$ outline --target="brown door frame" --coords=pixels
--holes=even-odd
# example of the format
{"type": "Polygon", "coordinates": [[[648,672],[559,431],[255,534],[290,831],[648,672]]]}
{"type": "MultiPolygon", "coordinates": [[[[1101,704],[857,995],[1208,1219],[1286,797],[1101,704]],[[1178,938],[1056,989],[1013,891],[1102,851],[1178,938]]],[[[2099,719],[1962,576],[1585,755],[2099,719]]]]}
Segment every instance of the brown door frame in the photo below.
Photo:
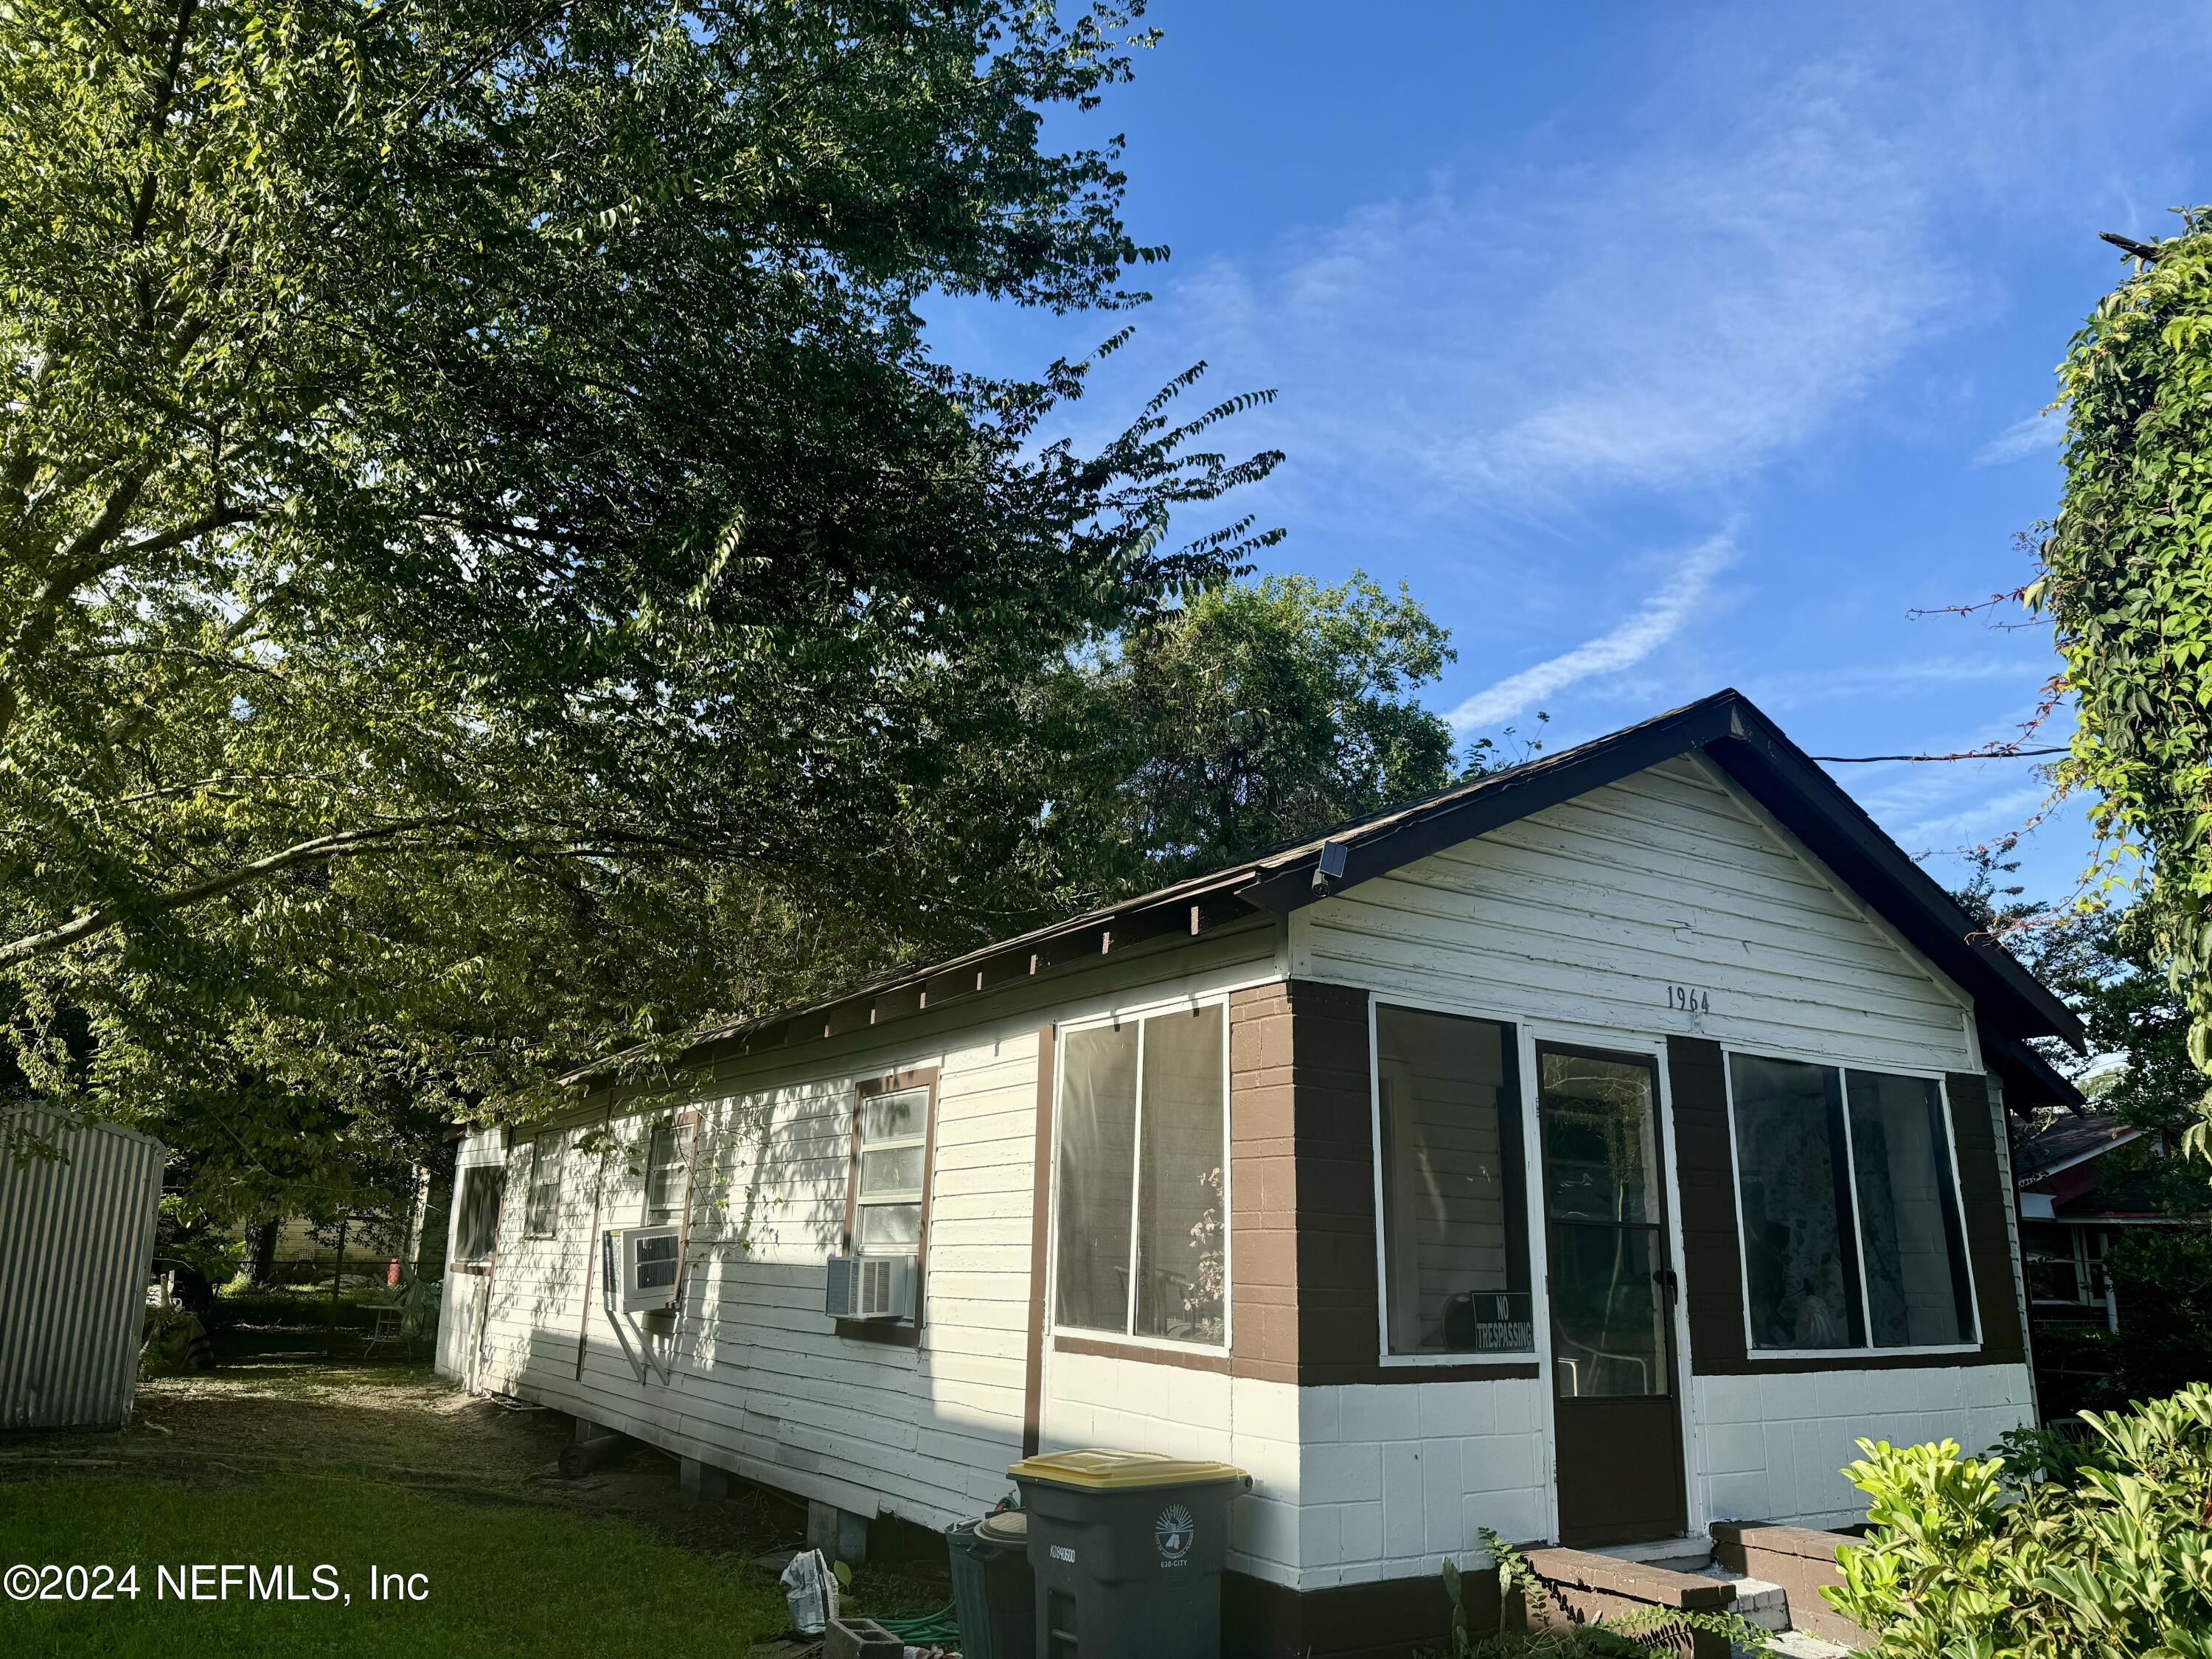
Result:
{"type": "Polygon", "coordinates": [[[1663,1048],[1640,1047],[1632,1033],[1620,1033],[1624,1047],[1576,1037],[1548,1036],[1532,1024],[1529,1032],[1528,1101],[1530,1125],[1536,1141],[1531,1170],[1538,1186],[1544,1254],[1545,1353],[1552,1437],[1550,1474],[1554,1522],[1562,1544],[1648,1541],[1642,1539],[1569,1538],[1571,1528],[1560,1480],[1560,1450],[1567,1437],[1566,1422],[1590,1403],[1563,1398],[1559,1391],[1552,1279],[1558,1265],[1550,1202],[1549,1152],[1544,1125],[1543,1055],[1550,1053],[1636,1065],[1648,1073],[1659,1213],[1651,1226],[1663,1271],[1671,1275],[1663,1304],[1665,1372],[1674,1431],[1670,1472],[1674,1489],[1676,1526],[1663,1537],[1686,1536],[1689,1521],[1692,1480],[1686,1460],[1690,1439],[1683,1347],[1678,1326],[1681,1304],[1680,1266],[1674,1233],[1676,1206],[1663,1048]]]}

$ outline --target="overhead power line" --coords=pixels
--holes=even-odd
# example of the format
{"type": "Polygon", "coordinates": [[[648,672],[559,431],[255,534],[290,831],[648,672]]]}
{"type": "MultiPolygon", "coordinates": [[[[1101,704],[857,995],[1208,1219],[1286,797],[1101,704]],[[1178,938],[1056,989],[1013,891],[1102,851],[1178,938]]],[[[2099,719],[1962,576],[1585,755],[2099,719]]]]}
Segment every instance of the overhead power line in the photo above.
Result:
{"type": "Polygon", "coordinates": [[[1842,756],[1813,756],[1808,757],[1825,763],[1868,763],[1885,762],[1929,763],[2035,757],[2069,753],[2065,746],[2051,747],[1993,749],[1979,750],[1946,754],[1893,754],[1847,757],[1842,756]]]}

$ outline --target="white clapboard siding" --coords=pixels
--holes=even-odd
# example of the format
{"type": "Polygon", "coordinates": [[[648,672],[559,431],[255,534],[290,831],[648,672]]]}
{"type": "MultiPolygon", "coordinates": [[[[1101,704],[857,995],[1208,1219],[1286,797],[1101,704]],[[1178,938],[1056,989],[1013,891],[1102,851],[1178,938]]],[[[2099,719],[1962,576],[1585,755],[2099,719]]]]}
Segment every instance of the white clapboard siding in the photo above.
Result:
{"type": "Polygon", "coordinates": [[[1697,1035],[1751,1048],[1930,1070],[1977,1069],[1964,997],[1868,915],[1811,855],[1698,758],[1671,761],[1357,886],[1295,914],[1291,934],[1292,972],[1475,1012],[1644,1033],[1697,1035]],[[1696,989],[1701,1007],[1691,1013],[1670,1006],[1669,985],[1696,989]]]}
{"type": "Polygon", "coordinates": [[[648,1121],[633,1116],[569,1127],[557,1235],[525,1237],[530,1141],[512,1148],[487,1343],[486,1385],[574,1413],[676,1451],[872,1514],[882,1508],[932,1525],[972,1514],[1002,1492],[1005,1467],[1020,1455],[1026,1352],[1037,1048],[1033,1029],[921,1059],[939,1066],[922,1348],[840,1339],[823,1311],[823,1259],[838,1247],[844,1223],[854,1080],[882,1068],[700,1101],[681,1312],[672,1338],[648,1337],[640,1322],[625,1322],[626,1355],[594,1282],[585,1293],[594,1228],[641,1221],[648,1121]],[[576,1148],[579,1133],[604,1127],[613,1143],[603,1154],[576,1148]]]}
{"type": "MultiPolygon", "coordinates": [[[[883,1036],[855,1032],[842,1058],[756,1056],[727,1064],[686,1103],[701,1112],[687,1218],[685,1277],[672,1334],[648,1338],[640,1320],[613,1322],[591,1260],[598,1229],[642,1221],[649,1119],[635,1115],[573,1120],[556,1237],[524,1237],[530,1143],[523,1137],[506,1153],[509,1182],[489,1299],[479,1384],[563,1410],[770,1485],[871,1515],[884,1510],[932,1526],[977,1514],[1004,1493],[1024,1436],[1039,1025],[1269,980],[1280,974],[1279,926],[1261,922],[1170,951],[1107,958],[1060,979],[1012,987],[977,1012],[923,1018],[883,1036]],[[917,1348],[841,1339],[823,1312],[824,1261],[842,1240],[856,1082],[915,1066],[938,1067],[922,1344],[917,1348]],[[576,1148],[576,1135],[596,1129],[611,1142],[603,1154],[576,1148]]],[[[490,1156],[495,1137],[473,1137],[464,1156],[490,1156]]]]}

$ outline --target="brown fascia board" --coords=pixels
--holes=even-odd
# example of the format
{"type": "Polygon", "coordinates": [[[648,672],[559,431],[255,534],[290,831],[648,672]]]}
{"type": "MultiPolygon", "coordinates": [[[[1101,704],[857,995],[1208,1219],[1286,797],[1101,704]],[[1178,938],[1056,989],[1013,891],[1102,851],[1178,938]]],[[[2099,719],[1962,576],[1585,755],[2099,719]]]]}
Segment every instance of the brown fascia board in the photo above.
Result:
{"type": "Polygon", "coordinates": [[[1980,1020],[1977,1030],[1985,1060],[2005,1082],[2004,1103],[2008,1112],[2027,1117],[2044,1104],[2057,1103],[2078,1112],[2087,1103],[2077,1086],[2025,1042],[1980,1020]]]}
{"type": "Polygon", "coordinates": [[[2011,1036],[2055,1036],[2086,1054],[2086,1034],[2076,1015],[1960,908],[1956,901],[1904,852],[1834,781],[1747,701],[1739,698],[1741,735],[1706,745],[1706,752],[1918,951],[1975,997],[1978,1012],[2011,1036]]]}
{"type": "Polygon", "coordinates": [[[1723,692],[1604,738],[1507,769],[1395,811],[1348,825],[1262,866],[1262,873],[1237,893],[1249,903],[1285,913],[1569,800],[1729,733],[1738,694],[1723,692]],[[1343,848],[1344,870],[1334,877],[1321,872],[1322,851],[1333,844],[1343,848]]]}

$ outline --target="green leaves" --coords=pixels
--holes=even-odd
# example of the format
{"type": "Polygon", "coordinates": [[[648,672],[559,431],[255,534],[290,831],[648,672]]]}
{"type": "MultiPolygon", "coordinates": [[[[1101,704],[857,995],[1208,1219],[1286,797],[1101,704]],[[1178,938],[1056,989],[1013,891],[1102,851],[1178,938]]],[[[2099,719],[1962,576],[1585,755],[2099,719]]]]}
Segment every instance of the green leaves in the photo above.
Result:
{"type": "MultiPolygon", "coordinates": [[[[2026,593],[2030,605],[2051,616],[2079,722],[2071,755],[2057,769],[2062,784],[2086,787],[2101,798],[2092,820],[2111,860],[2138,852],[2148,867],[2148,915],[2195,1022],[2190,1058],[2203,1071],[2212,997],[2212,678],[2205,672],[2212,636],[2212,221],[2203,209],[2183,213],[2183,230],[2102,301],[2071,343],[2058,372],[2069,412],[2065,501],[2039,544],[2043,574],[2026,593]]],[[[2192,1148],[2205,1149],[2202,1125],[2189,1133],[2192,1148]]]]}
{"type": "Polygon", "coordinates": [[[27,1085],[160,1124],[216,1180],[274,1193],[315,1164],[434,1146],[434,1118],[540,1091],[551,1066],[718,1012],[743,1012],[986,922],[962,906],[909,932],[874,921],[915,867],[913,824],[951,822],[973,794],[946,758],[992,752],[1018,695],[1065,654],[1229,575],[1272,535],[1183,520],[1273,465],[1197,449],[1229,404],[1177,424],[1183,381],[1095,455],[1050,430],[1088,366],[1054,363],[1032,381],[980,376],[933,354],[913,306],[933,289],[1061,308],[1132,305],[1115,153],[1042,146],[1040,115],[1126,80],[1136,7],[1059,12],[986,0],[903,7],[594,0],[550,9],[492,0],[329,8],[287,0],[125,0],[96,10],[25,0],[0,18],[0,965],[27,1085]]]}
{"type": "Polygon", "coordinates": [[[1977,1654],[1993,1659],[2198,1659],[2212,1650],[2212,1387],[2196,1382],[2175,1395],[2106,1415],[2082,1413],[2097,1439],[2075,1479],[2015,1478],[2002,1458],[1961,1459],[1955,1442],[1901,1448],[1861,1440],[1862,1458],[1844,1472],[1869,1498],[1866,1543],[1839,1553],[1843,1585],[1822,1593],[1837,1609],[1879,1635],[1875,1653],[1926,1659],[1977,1654]]]}

